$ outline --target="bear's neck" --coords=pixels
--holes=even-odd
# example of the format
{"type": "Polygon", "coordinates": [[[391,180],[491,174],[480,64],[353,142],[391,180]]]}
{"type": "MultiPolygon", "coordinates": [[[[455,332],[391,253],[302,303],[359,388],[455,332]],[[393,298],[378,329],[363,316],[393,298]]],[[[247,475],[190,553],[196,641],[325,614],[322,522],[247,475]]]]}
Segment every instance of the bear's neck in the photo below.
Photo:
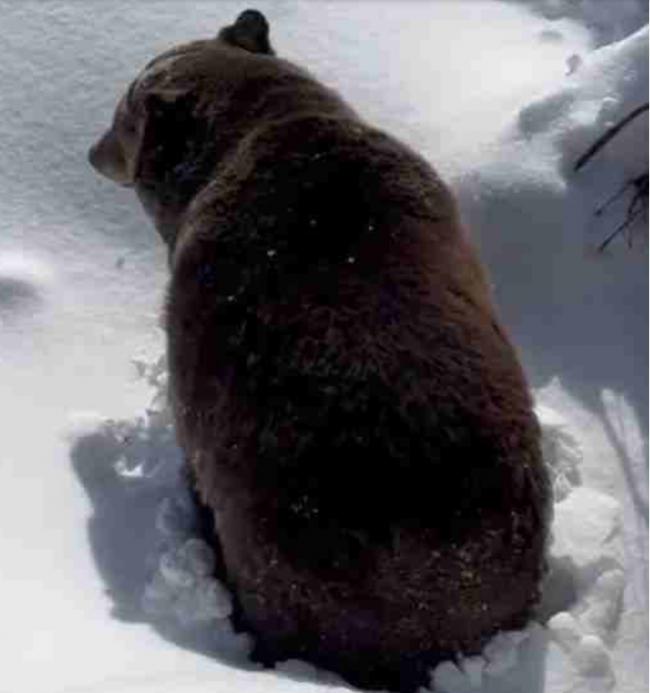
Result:
{"type": "MultiPolygon", "coordinates": [[[[153,163],[157,174],[139,182],[137,192],[141,202],[167,245],[171,257],[186,214],[192,202],[208,183],[219,176],[221,167],[241,145],[243,141],[254,133],[280,122],[303,115],[315,115],[326,118],[358,120],[357,114],[333,91],[319,83],[305,71],[288,62],[270,57],[268,70],[257,70],[253,76],[238,80],[226,92],[225,98],[216,87],[211,95],[209,88],[202,102],[192,104],[192,135],[185,143],[185,148],[180,161],[153,163]]],[[[171,130],[166,141],[173,141],[175,133],[171,130]]]]}
{"type": "Polygon", "coordinates": [[[276,75],[270,80],[263,76],[251,81],[243,88],[253,96],[247,102],[235,104],[239,107],[247,106],[249,126],[298,116],[315,114],[351,120],[359,120],[358,115],[336,92],[321,84],[305,71],[287,63],[286,70],[276,75]]]}

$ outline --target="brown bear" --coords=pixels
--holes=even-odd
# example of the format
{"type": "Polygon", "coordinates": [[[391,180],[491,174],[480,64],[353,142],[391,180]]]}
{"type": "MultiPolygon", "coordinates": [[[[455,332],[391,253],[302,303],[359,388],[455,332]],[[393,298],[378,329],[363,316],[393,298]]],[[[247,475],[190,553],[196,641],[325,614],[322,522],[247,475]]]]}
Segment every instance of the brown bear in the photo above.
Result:
{"type": "Polygon", "coordinates": [[[538,598],[548,520],[549,486],[539,447],[539,432],[522,369],[493,308],[483,271],[460,223],[453,195],[429,165],[408,147],[363,121],[341,98],[302,69],[275,56],[269,41],[267,21],[258,11],[248,10],[215,38],[177,47],[151,61],[120,101],[111,127],[89,154],[93,166],[109,178],[134,188],[169,247],[171,276],[166,313],[171,394],[178,435],[203,502],[212,510],[229,581],[239,603],[243,625],[255,636],[257,658],[269,664],[280,659],[302,658],[338,673],[357,686],[409,691],[428,682],[428,669],[442,659],[475,652],[499,629],[523,626],[538,598]]]}

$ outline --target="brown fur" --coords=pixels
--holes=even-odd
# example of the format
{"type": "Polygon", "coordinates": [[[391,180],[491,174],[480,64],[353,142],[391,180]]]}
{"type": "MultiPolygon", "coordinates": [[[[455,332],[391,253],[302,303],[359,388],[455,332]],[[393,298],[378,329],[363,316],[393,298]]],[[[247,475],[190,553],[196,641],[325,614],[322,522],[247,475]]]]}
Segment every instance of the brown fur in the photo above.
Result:
{"type": "Polygon", "coordinates": [[[427,667],[458,652],[475,653],[497,629],[523,625],[539,595],[549,495],[530,398],[516,355],[495,316],[483,273],[461,227],[451,193],[426,162],[402,144],[360,120],[342,100],[301,69],[272,55],[265,20],[252,10],[216,38],[175,49],[145,71],[119,105],[113,126],[90,154],[95,167],[119,182],[134,186],[170,248],[172,273],[167,312],[169,363],[177,430],[203,500],[212,508],[230,582],[241,604],[243,620],[257,639],[257,656],[265,661],[298,656],[340,673],[355,685],[408,690],[427,682],[427,667]]]}

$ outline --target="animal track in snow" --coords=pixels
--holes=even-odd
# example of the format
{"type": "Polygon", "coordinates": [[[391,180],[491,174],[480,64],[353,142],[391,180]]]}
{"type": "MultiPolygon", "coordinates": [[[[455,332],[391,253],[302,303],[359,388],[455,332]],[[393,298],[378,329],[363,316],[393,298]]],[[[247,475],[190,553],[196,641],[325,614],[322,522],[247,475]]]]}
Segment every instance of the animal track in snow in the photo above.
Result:
{"type": "Polygon", "coordinates": [[[40,261],[25,255],[13,252],[0,254],[0,323],[9,323],[34,314],[41,306],[47,294],[47,285],[51,277],[51,270],[40,261]]]}

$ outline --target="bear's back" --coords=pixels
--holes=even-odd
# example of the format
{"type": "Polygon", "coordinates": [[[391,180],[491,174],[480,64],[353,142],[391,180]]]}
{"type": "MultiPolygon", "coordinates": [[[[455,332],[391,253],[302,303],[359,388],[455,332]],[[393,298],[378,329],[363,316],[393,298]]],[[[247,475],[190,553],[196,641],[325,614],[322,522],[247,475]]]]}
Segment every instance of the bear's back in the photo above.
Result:
{"type": "Polygon", "coordinates": [[[231,397],[255,419],[255,442],[250,451],[251,478],[273,494],[288,495],[284,505],[293,506],[311,484],[320,504],[341,515],[341,523],[367,523],[373,499],[367,498],[360,518],[354,504],[372,476],[376,520],[390,525],[403,517],[425,525],[457,527],[476,505],[507,507],[517,466],[539,463],[521,459],[535,454],[536,430],[527,389],[514,352],[495,320],[476,259],[463,237],[449,192],[423,162],[389,138],[358,123],[310,115],[274,125],[252,139],[231,172],[227,170],[194,210],[199,222],[181,239],[170,296],[170,353],[179,400],[193,403],[192,410],[214,410],[215,399],[231,397]]]}
{"type": "Polygon", "coordinates": [[[354,120],[309,113],[270,122],[245,138],[193,205],[176,250],[168,307],[170,364],[179,432],[193,464],[203,498],[216,512],[226,563],[243,606],[246,623],[272,651],[305,657],[354,677],[371,659],[384,657],[389,668],[399,649],[422,654],[433,647],[439,655],[479,646],[495,628],[521,625],[538,592],[548,494],[529,395],[513,349],[496,321],[479,264],[462,231],[450,193],[426,163],[393,139],[354,120]],[[345,653],[347,641],[359,644],[356,653],[345,653]]]}

